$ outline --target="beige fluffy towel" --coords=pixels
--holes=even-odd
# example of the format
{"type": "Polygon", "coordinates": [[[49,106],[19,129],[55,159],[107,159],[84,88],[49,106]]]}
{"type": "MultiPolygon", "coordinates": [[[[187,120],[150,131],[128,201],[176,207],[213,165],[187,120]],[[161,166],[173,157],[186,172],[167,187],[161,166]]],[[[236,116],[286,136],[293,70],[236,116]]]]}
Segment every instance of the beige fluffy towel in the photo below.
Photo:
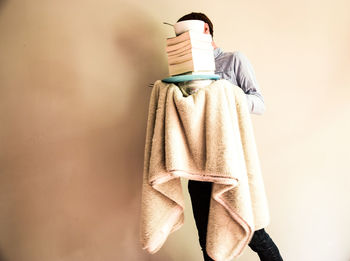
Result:
{"type": "Polygon", "coordinates": [[[141,210],[140,237],[142,248],[153,254],[159,250],[165,242],[169,234],[179,229],[184,224],[184,200],[180,177],[193,180],[213,182],[207,231],[207,252],[214,260],[221,261],[231,260],[235,257],[239,257],[250,241],[255,230],[266,227],[269,223],[269,210],[254,136],[252,123],[245,94],[241,88],[225,80],[218,80],[205,87],[201,88],[191,95],[185,95],[177,85],[164,83],[158,80],[154,85],[150,98],[144,156],[144,162],[141,210]]]}

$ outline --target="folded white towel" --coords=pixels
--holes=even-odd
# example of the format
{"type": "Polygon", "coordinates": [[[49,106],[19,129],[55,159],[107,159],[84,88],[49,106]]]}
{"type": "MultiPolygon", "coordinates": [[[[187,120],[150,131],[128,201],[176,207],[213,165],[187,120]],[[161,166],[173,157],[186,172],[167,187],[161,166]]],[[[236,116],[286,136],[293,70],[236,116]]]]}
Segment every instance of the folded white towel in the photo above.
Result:
{"type": "Polygon", "coordinates": [[[180,177],[184,177],[188,179],[213,182],[207,233],[207,252],[215,260],[224,261],[240,256],[247,245],[250,241],[254,231],[266,227],[269,223],[269,210],[250,115],[245,95],[241,88],[225,80],[217,80],[207,86],[199,88],[191,95],[186,96],[177,85],[156,81],[150,98],[144,156],[144,163],[141,210],[140,237],[142,248],[151,253],[157,252],[165,242],[169,234],[180,228],[184,222],[184,201],[180,177]]]}

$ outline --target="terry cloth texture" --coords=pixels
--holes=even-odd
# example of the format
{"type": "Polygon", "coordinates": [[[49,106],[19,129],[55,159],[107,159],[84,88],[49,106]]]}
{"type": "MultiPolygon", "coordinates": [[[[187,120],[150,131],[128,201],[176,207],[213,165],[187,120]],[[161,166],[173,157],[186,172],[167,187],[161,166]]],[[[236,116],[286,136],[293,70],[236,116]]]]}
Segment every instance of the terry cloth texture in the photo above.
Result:
{"type": "Polygon", "coordinates": [[[267,199],[264,186],[251,119],[245,94],[241,88],[225,80],[217,80],[207,86],[199,88],[194,94],[185,96],[177,85],[164,83],[159,80],[154,83],[150,99],[147,124],[144,159],[140,228],[140,237],[142,248],[153,254],[159,250],[165,242],[169,234],[179,229],[184,223],[184,199],[180,178],[213,182],[207,231],[207,242],[206,249],[209,256],[218,261],[226,261],[241,255],[251,239],[254,231],[266,227],[269,223],[270,219],[267,199]]]}

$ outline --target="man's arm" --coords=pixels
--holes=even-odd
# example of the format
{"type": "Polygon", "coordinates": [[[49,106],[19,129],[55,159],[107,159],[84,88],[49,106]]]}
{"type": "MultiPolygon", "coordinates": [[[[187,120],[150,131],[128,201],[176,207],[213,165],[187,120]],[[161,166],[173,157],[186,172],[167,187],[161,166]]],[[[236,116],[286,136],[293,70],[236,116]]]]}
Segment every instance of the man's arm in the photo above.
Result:
{"type": "Polygon", "coordinates": [[[264,99],[260,90],[260,88],[256,79],[255,72],[250,62],[246,56],[242,52],[236,51],[234,53],[235,57],[235,61],[233,64],[233,69],[235,73],[237,80],[236,78],[238,84],[246,94],[246,96],[250,112],[255,114],[259,114],[259,115],[263,114],[265,110],[265,106],[264,99]]]}

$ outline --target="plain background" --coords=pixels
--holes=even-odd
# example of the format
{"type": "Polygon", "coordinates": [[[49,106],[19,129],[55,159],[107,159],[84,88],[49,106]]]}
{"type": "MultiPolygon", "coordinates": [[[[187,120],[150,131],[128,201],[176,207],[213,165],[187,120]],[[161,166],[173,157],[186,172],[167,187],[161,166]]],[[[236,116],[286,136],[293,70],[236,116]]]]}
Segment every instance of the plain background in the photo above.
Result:
{"type": "MultiPolygon", "coordinates": [[[[239,50],[245,54],[252,63],[265,100],[266,110],[263,115],[252,115],[255,133],[271,214],[271,223],[266,229],[278,246],[286,261],[350,261],[350,192],[349,157],[350,67],[350,4],[349,0],[243,1],[162,1],[158,0],[138,1],[101,0],[95,1],[0,0],[0,261],[202,261],[186,183],[183,179],[186,202],[185,225],[170,236],[159,252],[151,255],[141,249],[138,236],[144,146],[148,104],[151,91],[148,84],[168,76],[164,38],[174,36],[172,28],[162,22],[175,23],[179,17],[193,11],[205,12],[214,23],[214,41],[225,51],[239,50]]],[[[238,261],[259,261],[257,255],[248,247],[238,261]]]]}

